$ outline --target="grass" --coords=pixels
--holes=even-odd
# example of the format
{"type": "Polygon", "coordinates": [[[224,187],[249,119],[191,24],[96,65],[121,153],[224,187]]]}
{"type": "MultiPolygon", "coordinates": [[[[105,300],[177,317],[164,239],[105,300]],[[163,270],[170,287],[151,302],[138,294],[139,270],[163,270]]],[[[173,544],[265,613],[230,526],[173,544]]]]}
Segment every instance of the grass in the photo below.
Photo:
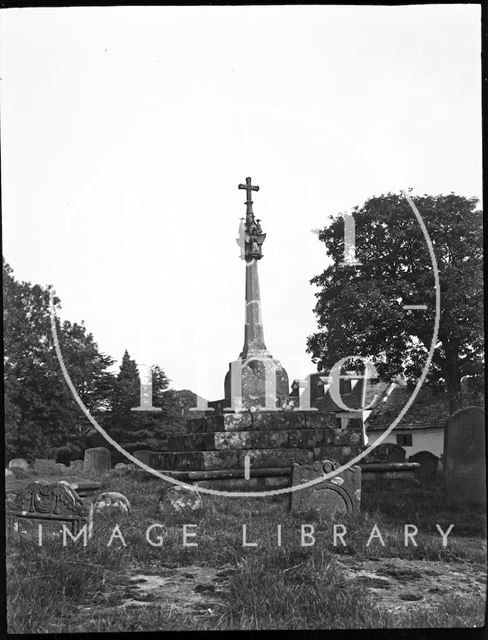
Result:
{"type": "MultiPolygon", "coordinates": [[[[481,544],[464,544],[463,537],[485,540],[485,518],[482,511],[471,508],[446,509],[440,490],[427,490],[405,483],[365,485],[361,514],[337,519],[347,528],[346,547],[332,545],[332,522],[317,519],[313,513],[300,515],[287,512],[285,498],[236,499],[203,495],[205,511],[189,517],[178,518],[157,509],[161,483],[154,479],[144,480],[133,474],[120,475],[111,474],[104,477],[102,488],[123,492],[131,502],[132,512],[127,515],[100,514],[95,517],[94,534],[85,549],[79,542],[63,548],[60,542],[48,541],[40,548],[35,541],[9,536],[7,552],[8,629],[10,633],[35,633],[217,629],[319,629],[478,626],[483,624],[485,598],[475,594],[463,597],[446,596],[441,605],[427,610],[417,605],[406,612],[392,613],[375,606],[360,580],[347,583],[338,560],[346,554],[359,562],[371,558],[396,558],[470,562],[480,568],[486,557],[481,544]],[[193,565],[234,569],[223,603],[204,616],[189,616],[157,603],[121,610],[112,608],[121,602],[131,573],[158,574],[162,567],[178,567],[193,565]],[[145,538],[147,527],[154,523],[161,523],[162,546],[152,547],[145,538]],[[403,523],[413,523],[418,527],[417,546],[404,547],[403,523]],[[300,546],[300,528],[303,523],[313,525],[316,543],[308,547],[300,546]],[[182,542],[184,522],[196,525],[196,547],[184,547],[182,542]],[[446,548],[442,546],[436,523],[445,530],[453,523],[452,539],[446,548]],[[367,542],[375,523],[384,537],[385,547],[374,540],[368,547],[367,542]],[[106,546],[117,523],[127,545],[116,539],[111,547],[106,546]],[[248,540],[258,543],[256,547],[242,547],[242,523],[247,525],[248,540]],[[282,547],[277,546],[277,523],[282,524],[282,547]]],[[[415,575],[404,575],[405,580],[415,580],[415,575]]]]}

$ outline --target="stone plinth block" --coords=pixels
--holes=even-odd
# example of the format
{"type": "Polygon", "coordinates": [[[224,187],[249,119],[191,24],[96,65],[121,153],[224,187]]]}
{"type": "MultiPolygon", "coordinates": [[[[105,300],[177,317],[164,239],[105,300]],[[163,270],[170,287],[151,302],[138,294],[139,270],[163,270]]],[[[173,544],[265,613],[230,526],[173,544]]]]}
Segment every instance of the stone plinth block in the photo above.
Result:
{"type": "Polygon", "coordinates": [[[254,356],[250,355],[247,359],[243,360],[240,378],[240,388],[235,390],[231,390],[231,380],[232,364],[229,365],[229,370],[226,375],[224,385],[226,400],[230,403],[231,395],[240,396],[242,399],[242,408],[247,409],[266,408],[266,370],[271,371],[274,369],[276,405],[272,408],[280,408],[288,402],[289,392],[289,382],[287,373],[279,361],[274,359],[268,355],[254,356]]]}
{"type": "Polygon", "coordinates": [[[253,417],[251,412],[226,412],[220,416],[210,417],[207,419],[208,431],[239,431],[252,429],[253,417]]]}
{"type": "MultiPolygon", "coordinates": [[[[357,466],[352,466],[329,480],[325,480],[309,487],[291,492],[289,500],[289,506],[292,511],[299,512],[314,511],[323,517],[332,518],[339,513],[352,513],[360,510],[361,490],[361,468],[357,466]]],[[[323,460],[308,464],[294,464],[292,471],[292,487],[300,486],[311,480],[323,477],[331,471],[338,468],[338,463],[330,460],[323,460]]]]}
{"type": "Polygon", "coordinates": [[[258,410],[257,411],[225,412],[224,414],[195,419],[191,418],[187,420],[187,434],[226,431],[242,431],[253,430],[260,431],[284,429],[330,429],[339,430],[335,414],[331,412],[319,412],[295,410],[272,411],[258,410]]]}
{"type": "Polygon", "coordinates": [[[207,424],[207,420],[204,416],[199,418],[188,418],[186,422],[186,430],[188,434],[197,433],[206,433],[208,430],[207,424]]]}
{"type": "Polygon", "coordinates": [[[242,449],[265,448],[283,448],[288,446],[288,432],[284,431],[263,432],[251,431],[241,431],[235,432],[217,433],[213,434],[215,445],[215,449],[242,449]]]}
{"type": "Polygon", "coordinates": [[[226,412],[226,413],[199,419],[188,419],[186,424],[187,434],[198,433],[205,433],[217,431],[231,431],[248,430],[252,428],[252,416],[251,412],[226,412]]]}
{"type": "MultiPolygon", "coordinates": [[[[253,421],[253,416],[251,412],[232,413],[228,412],[223,415],[223,431],[243,431],[252,429],[253,421]]],[[[214,420],[213,422],[209,421],[210,425],[212,426],[217,422],[214,420]]],[[[211,428],[210,430],[220,431],[220,428],[211,428]]]]}
{"type": "Polygon", "coordinates": [[[95,447],[97,448],[86,449],[84,457],[84,472],[103,473],[110,470],[111,466],[111,458],[110,451],[104,447],[95,447]]]}
{"type": "Polygon", "coordinates": [[[290,484],[290,477],[260,477],[258,478],[251,478],[247,480],[243,478],[221,479],[203,480],[196,483],[199,486],[211,489],[233,491],[260,491],[287,488],[290,484]]]}
{"type": "Polygon", "coordinates": [[[239,466],[244,467],[245,459],[248,455],[249,457],[251,468],[256,467],[290,467],[295,462],[300,462],[302,463],[314,461],[314,454],[313,450],[307,449],[249,449],[239,451],[239,466]]]}
{"type": "Polygon", "coordinates": [[[238,454],[234,451],[182,451],[178,452],[169,452],[153,453],[151,457],[151,466],[157,470],[166,471],[191,470],[232,469],[238,467],[238,454]]]}
{"type": "Polygon", "coordinates": [[[311,462],[322,459],[326,457],[340,464],[344,464],[359,453],[359,447],[333,446],[328,447],[302,448],[264,449],[243,449],[238,451],[239,459],[239,465],[243,467],[245,458],[249,455],[251,467],[281,467],[290,466],[294,463],[304,463],[311,462]]]}
{"type": "Polygon", "coordinates": [[[303,413],[307,429],[316,429],[321,428],[336,429],[340,427],[340,422],[336,417],[334,412],[310,411],[300,411],[299,409],[294,411],[294,413],[301,414],[303,413]]]}
{"type": "Polygon", "coordinates": [[[336,429],[280,429],[265,431],[221,431],[210,433],[196,433],[180,436],[172,436],[168,438],[168,450],[175,451],[224,450],[261,448],[265,449],[272,448],[312,448],[326,446],[358,446],[360,442],[360,436],[357,432],[343,431],[336,429]]]}
{"type": "Polygon", "coordinates": [[[252,426],[253,430],[259,431],[283,429],[306,429],[306,421],[305,412],[285,411],[256,411],[253,415],[253,419],[252,426]]]}

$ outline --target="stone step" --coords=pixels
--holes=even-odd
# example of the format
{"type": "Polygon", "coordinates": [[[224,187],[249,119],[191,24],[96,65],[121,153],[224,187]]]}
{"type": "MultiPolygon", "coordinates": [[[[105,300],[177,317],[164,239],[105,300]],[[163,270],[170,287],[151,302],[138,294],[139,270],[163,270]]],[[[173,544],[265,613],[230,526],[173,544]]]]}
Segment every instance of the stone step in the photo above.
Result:
{"type": "Polygon", "coordinates": [[[290,429],[337,428],[338,422],[333,412],[325,412],[299,410],[295,411],[267,411],[245,412],[230,412],[219,415],[187,419],[187,433],[207,433],[217,431],[244,431],[253,430],[262,431],[267,430],[290,429]]]}
{"type": "Polygon", "coordinates": [[[222,479],[215,479],[199,481],[195,483],[198,486],[223,491],[266,491],[286,488],[290,486],[290,476],[268,477],[267,476],[247,479],[242,478],[222,479]]]}
{"type": "Polygon", "coordinates": [[[281,429],[265,431],[216,431],[208,433],[195,433],[187,435],[172,436],[168,438],[168,451],[195,451],[247,449],[300,448],[311,448],[326,445],[360,445],[360,433],[355,431],[323,428],[321,429],[281,429]]]}
{"type": "Polygon", "coordinates": [[[312,448],[297,448],[277,449],[273,448],[255,449],[192,451],[164,452],[153,452],[150,457],[150,466],[161,471],[228,469],[244,468],[245,456],[249,456],[251,467],[283,467],[290,466],[294,463],[304,463],[324,459],[331,459],[343,464],[360,453],[360,446],[336,446],[332,445],[312,448]]]}

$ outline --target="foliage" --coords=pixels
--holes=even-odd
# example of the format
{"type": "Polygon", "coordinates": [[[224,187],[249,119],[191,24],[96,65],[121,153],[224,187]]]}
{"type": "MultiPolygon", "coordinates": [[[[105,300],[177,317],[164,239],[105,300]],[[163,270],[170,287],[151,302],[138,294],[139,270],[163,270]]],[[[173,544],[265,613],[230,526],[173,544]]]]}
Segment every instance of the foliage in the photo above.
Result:
{"type": "Polygon", "coordinates": [[[140,405],[140,378],[137,364],[125,350],[119,372],[113,384],[111,422],[110,432],[113,438],[129,452],[144,449],[160,450],[163,446],[168,424],[172,417],[172,396],[166,394],[170,382],[163,370],[157,365],[152,366],[152,405],[162,410],[158,412],[132,411],[140,405]]]}
{"type": "MultiPolygon", "coordinates": [[[[72,458],[83,458],[83,449],[94,446],[106,446],[106,442],[81,411],[65,382],[55,351],[52,335],[50,312],[50,288],[17,281],[10,266],[3,260],[4,321],[4,396],[6,459],[14,457],[56,457],[67,465],[72,458]]],[[[109,430],[115,439],[130,450],[161,448],[164,439],[172,429],[173,420],[180,417],[175,392],[168,389],[169,381],[163,370],[156,364],[153,368],[153,406],[161,408],[161,412],[153,414],[131,412],[132,408],[139,405],[140,393],[140,382],[137,364],[126,351],[117,377],[109,371],[114,359],[100,352],[92,334],[87,332],[84,323],[60,322],[56,317],[56,328],[63,359],[80,399],[101,426],[109,430]]],[[[60,300],[55,295],[53,300],[57,316],[60,309],[60,300]]]]}
{"type": "MultiPolygon", "coordinates": [[[[420,376],[431,343],[435,318],[435,295],[433,270],[426,241],[407,199],[401,194],[388,194],[368,199],[363,206],[354,208],[357,266],[343,266],[344,250],[344,219],[331,217],[331,224],[319,231],[318,235],[333,263],[310,281],[319,287],[315,309],[319,331],[308,338],[306,347],[321,370],[329,368],[342,358],[351,356],[351,363],[359,367],[358,356],[372,359],[381,378],[390,380],[399,375],[405,376],[411,384],[420,376]],[[426,311],[404,310],[402,305],[427,304],[426,311]]],[[[468,375],[478,377],[483,367],[482,217],[482,212],[476,208],[477,199],[452,194],[414,198],[429,235],[437,261],[440,283],[441,308],[438,339],[427,381],[434,385],[445,385],[449,394],[451,412],[462,405],[461,379],[468,375]]]]}
{"type": "MultiPolygon", "coordinates": [[[[38,457],[54,457],[57,450],[62,447],[79,451],[86,446],[86,439],[92,431],[91,425],[81,412],[65,382],[55,352],[51,329],[49,298],[50,288],[15,280],[11,267],[3,260],[4,327],[5,434],[7,459],[16,456],[31,458],[38,457]]],[[[88,333],[83,323],[61,322],[56,318],[56,326],[63,358],[77,392],[90,411],[95,415],[107,409],[108,391],[111,387],[111,375],[107,370],[114,361],[99,351],[92,334],[88,333]]],[[[60,310],[60,301],[55,295],[53,299],[56,312],[60,310]]]]}

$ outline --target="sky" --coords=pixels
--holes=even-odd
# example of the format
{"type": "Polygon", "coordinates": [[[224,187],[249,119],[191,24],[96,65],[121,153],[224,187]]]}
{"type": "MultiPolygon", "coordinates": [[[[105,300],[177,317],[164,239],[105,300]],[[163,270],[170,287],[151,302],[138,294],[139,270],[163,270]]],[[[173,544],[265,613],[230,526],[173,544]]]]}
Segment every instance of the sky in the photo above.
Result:
{"type": "Polygon", "coordinates": [[[412,195],[451,193],[481,198],[481,21],[479,5],[363,6],[301,6],[233,7],[87,7],[2,9],[0,17],[3,254],[18,279],[54,287],[62,303],[61,318],[84,322],[102,350],[120,363],[125,348],[139,364],[160,364],[176,389],[188,388],[209,399],[222,399],[224,375],[243,347],[245,267],[236,242],[240,218],[245,215],[244,193],[236,188],[248,175],[261,189],[253,195],[255,213],[267,235],[259,265],[264,333],[268,350],[283,363],[291,381],[316,370],[306,350],[306,337],[316,330],[314,289],[309,280],[329,265],[325,250],[312,231],[372,196],[412,188],[412,195]]]}

